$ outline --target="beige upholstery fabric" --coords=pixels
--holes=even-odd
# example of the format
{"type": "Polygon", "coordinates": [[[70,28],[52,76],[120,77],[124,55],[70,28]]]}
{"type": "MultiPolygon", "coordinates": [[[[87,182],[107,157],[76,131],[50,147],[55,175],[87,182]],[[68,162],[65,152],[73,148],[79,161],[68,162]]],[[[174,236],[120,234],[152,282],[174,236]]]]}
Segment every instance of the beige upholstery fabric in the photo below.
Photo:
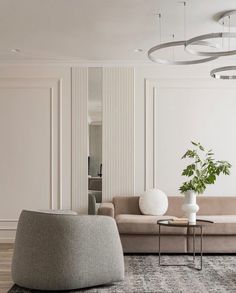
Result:
{"type": "MultiPolygon", "coordinates": [[[[198,219],[208,220],[214,222],[214,224],[212,224],[208,225],[203,228],[203,233],[206,235],[236,235],[236,215],[216,215],[214,216],[198,216],[198,219]]],[[[196,233],[199,233],[199,229],[196,229],[196,233]]]]}
{"type": "MultiPolygon", "coordinates": [[[[123,247],[125,252],[139,252],[148,253],[157,251],[157,245],[158,238],[157,236],[158,232],[157,217],[142,215],[139,208],[139,196],[131,197],[116,197],[113,199],[114,207],[113,213],[110,205],[110,212],[105,212],[106,210],[101,210],[101,214],[114,215],[117,223],[121,238],[123,247]]],[[[204,219],[213,221],[214,223],[203,228],[204,239],[203,243],[204,251],[207,252],[217,253],[236,252],[236,197],[228,196],[217,197],[213,196],[197,196],[197,202],[200,208],[197,214],[199,219],[204,219]]],[[[192,242],[187,240],[187,228],[182,228],[162,227],[163,239],[163,245],[167,252],[184,252],[188,244],[191,249],[192,242]]],[[[182,207],[184,196],[168,196],[169,203],[166,215],[184,217],[182,207]]],[[[197,235],[199,230],[195,229],[197,235]]]]}
{"type": "Polygon", "coordinates": [[[236,195],[235,197],[229,196],[221,196],[223,197],[217,196],[206,196],[202,195],[197,197],[197,204],[198,204],[200,208],[198,214],[199,215],[236,215],[236,195]]]}
{"type": "MultiPolygon", "coordinates": [[[[220,235],[216,236],[210,235],[205,235],[203,239],[203,252],[206,253],[236,253],[236,237],[231,235],[220,235]]],[[[196,252],[200,252],[200,237],[196,237],[196,252]]],[[[190,236],[188,243],[189,252],[193,250],[193,244],[192,239],[190,236]]]]}
{"type": "MultiPolygon", "coordinates": [[[[158,236],[154,235],[134,235],[120,234],[123,251],[126,253],[157,253],[159,249],[159,245],[158,236]]],[[[163,252],[174,253],[183,253],[187,252],[187,246],[186,237],[184,236],[177,236],[173,235],[171,236],[163,235],[161,238],[161,251],[163,252]]]]}
{"type": "MultiPolygon", "coordinates": [[[[201,195],[197,197],[197,203],[200,207],[198,215],[236,215],[236,197],[228,196],[209,196],[201,195]]],[[[139,207],[139,196],[134,196],[132,197],[114,197],[113,201],[115,209],[115,215],[124,214],[141,214],[139,207]]],[[[182,196],[169,196],[168,199],[169,204],[167,209],[166,215],[173,215],[181,218],[184,214],[181,207],[183,203],[184,197],[182,196]]]]}
{"type": "Polygon", "coordinates": [[[113,201],[115,209],[115,215],[124,214],[142,214],[139,208],[139,197],[137,196],[134,196],[130,197],[114,197],[113,201]]]}
{"type": "Polygon", "coordinates": [[[184,199],[184,197],[182,196],[169,196],[168,199],[168,209],[166,213],[166,214],[171,215],[177,216],[178,217],[182,217],[184,216],[184,212],[182,210],[182,206],[184,199]]]}
{"type": "Polygon", "coordinates": [[[109,216],[114,218],[114,212],[115,214],[114,207],[113,203],[101,203],[99,207],[97,212],[99,216],[100,215],[109,216]]]}
{"type": "MultiPolygon", "coordinates": [[[[169,216],[161,216],[139,215],[131,215],[121,214],[115,217],[120,235],[121,234],[150,234],[157,235],[158,233],[158,227],[157,222],[158,220],[167,219],[171,219],[175,217],[169,216]]],[[[186,228],[164,227],[163,225],[161,228],[161,233],[164,234],[185,235],[186,233],[186,228]]]]}

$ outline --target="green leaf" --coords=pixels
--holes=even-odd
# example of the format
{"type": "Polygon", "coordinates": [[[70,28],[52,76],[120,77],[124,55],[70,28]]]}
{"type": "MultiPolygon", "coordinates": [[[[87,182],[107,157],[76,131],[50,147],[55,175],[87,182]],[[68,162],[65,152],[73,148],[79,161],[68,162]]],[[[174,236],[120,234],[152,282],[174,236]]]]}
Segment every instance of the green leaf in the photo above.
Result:
{"type": "Polygon", "coordinates": [[[191,142],[194,146],[198,146],[198,143],[196,143],[192,141],[191,142]]]}
{"type": "Polygon", "coordinates": [[[203,148],[204,147],[199,144],[199,149],[203,151],[205,151],[205,149],[203,148]]]}

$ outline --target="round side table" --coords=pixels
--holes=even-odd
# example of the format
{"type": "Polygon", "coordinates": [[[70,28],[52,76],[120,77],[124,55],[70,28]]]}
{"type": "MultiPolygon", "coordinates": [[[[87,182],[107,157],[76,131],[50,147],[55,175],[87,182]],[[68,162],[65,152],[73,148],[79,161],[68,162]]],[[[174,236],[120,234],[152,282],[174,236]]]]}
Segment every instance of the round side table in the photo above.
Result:
{"type": "MultiPolygon", "coordinates": [[[[158,220],[157,223],[159,227],[159,238],[158,236],[159,244],[159,266],[186,266],[190,267],[188,264],[162,264],[161,261],[161,238],[162,234],[161,231],[161,227],[165,226],[166,227],[178,227],[187,228],[187,232],[186,236],[188,240],[190,235],[192,235],[193,239],[193,249],[192,253],[193,257],[193,264],[195,264],[196,250],[195,251],[196,244],[195,229],[199,229],[200,231],[200,266],[199,268],[195,266],[191,266],[191,268],[193,268],[197,270],[202,270],[203,264],[203,228],[213,223],[212,221],[204,220],[200,220],[200,219],[196,221],[196,224],[182,223],[180,223],[172,222],[172,219],[168,220],[158,220]],[[192,229],[192,234],[191,232],[192,229]]],[[[188,250],[187,253],[191,253],[188,250]]]]}

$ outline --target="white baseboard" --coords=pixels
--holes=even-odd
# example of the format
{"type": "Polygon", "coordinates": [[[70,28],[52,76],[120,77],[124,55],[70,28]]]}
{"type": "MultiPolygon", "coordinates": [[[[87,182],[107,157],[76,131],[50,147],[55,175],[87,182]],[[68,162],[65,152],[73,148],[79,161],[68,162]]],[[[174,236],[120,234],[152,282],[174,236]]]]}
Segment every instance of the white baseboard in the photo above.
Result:
{"type": "Polygon", "coordinates": [[[14,243],[15,239],[16,230],[0,230],[0,243],[14,243]]]}
{"type": "Polygon", "coordinates": [[[15,238],[0,238],[0,244],[3,243],[14,243],[15,242],[15,238]]]}

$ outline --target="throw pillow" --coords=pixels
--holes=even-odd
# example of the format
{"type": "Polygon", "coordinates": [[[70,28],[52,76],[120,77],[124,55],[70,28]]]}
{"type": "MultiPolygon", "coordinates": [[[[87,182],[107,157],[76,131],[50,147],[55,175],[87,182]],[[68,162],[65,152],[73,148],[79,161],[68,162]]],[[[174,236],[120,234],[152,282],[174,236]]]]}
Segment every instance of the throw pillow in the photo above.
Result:
{"type": "Polygon", "coordinates": [[[168,198],[164,192],[160,190],[156,189],[152,189],[152,190],[147,191],[142,195],[140,197],[139,202],[139,206],[142,213],[142,214],[160,216],[165,214],[168,208],[168,198]]]}

